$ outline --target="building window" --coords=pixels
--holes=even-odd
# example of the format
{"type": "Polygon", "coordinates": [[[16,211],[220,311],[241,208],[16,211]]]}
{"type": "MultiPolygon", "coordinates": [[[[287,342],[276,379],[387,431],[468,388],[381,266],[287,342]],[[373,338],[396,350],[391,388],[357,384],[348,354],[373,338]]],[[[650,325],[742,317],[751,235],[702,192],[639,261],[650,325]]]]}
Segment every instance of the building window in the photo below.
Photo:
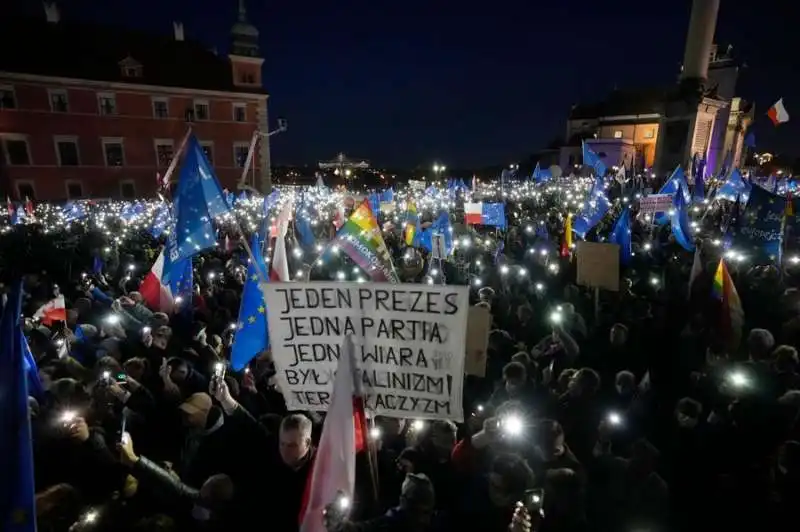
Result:
{"type": "Polygon", "coordinates": [[[31,159],[27,140],[23,137],[4,138],[4,145],[7,164],[14,166],[27,166],[31,164],[31,159]]]}
{"type": "Polygon", "coordinates": [[[194,120],[200,121],[209,120],[210,116],[210,112],[209,105],[208,101],[202,100],[194,100],[194,120]]]}
{"type": "Polygon", "coordinates": [[[654,137],[654,129],[647,129],[646,131],[645,129],[644,138],[647,139],[653,139],[654,137]]]}
{"type": "Polygon", "coordinates": [[[255,84],[255,77],[252,73],[246,72],[241,72],[239,78],[240,76],[240,82],[244,84],[255,84]]]}
{"type": "Polygon", "coordinates": [[[141,77],[142,73],[142,71],[141,67],[125,67],[123,71],[123,75],[126,77],[141,77]]]}
{"type": "Polygon", "coordinates": [[[111,115],[117,114],[116,99],[114,93],[100,93],[98,95],[99,113],[106,116],[111,115]]]}
{"type": "Polygon", "coordinates": [[[233,103],[233,120],[236,122],[246,122],[246,104],[242,103],[233,103]]]}
{"type": "Polygon", "coordinates": [[[71,181],[73,182],[67,182],[66,185],[67,199],[78,199],[84,197],[82,185],[80,182],[71,181]]]}
{"type": "Polygon", "coordinates": [[[622,139],[623,137],[623,131],[621,130],[615,130],[613,133],[613,138],[618,139],[622,139]]]}
{"type": "Polygon", "coordinates": [[[35,200],[36,196],[35,189],[32,182],[26,181],[17,181],[16,186],[18,198],[22,199],[26,199],[35,200]]]}
{"type": "Polygon", "coordinates": [[[0,110],[7,109],[17,109],[17,104],[14,89],[12,86],[0,86],[0,110]]]}
{"type": "Polygon", "coordinates": [[[123,199],[136,199],[136,189],[134,181],[122,181],[120,184],[120,192],[123,199]]]}
{"type": "Polygon", "coordinates": [[[209,163],[209,164],[213,165],[214,161],[213,156],[213,144],[210,142],[202,142],[201,145],[203,151],[209,163]]]}
{"type": "Polygon", "coordinates": [[[235,166],[240,168],[244,168],[247,158],[249,151],[250,142],[236,142],[233,147],[234,161],[235,166]]]}
{"type": "Polygon", "coordinates": [[[157,139],[153,142],[155,143],[156,160],[158,167],[167,167],[172,162],[174,151],[174,144],[172,139],[157,139]]]}
{"type": "Polygon", "coordinates": [[[80,164],[79,151],[77,138],[73,137],[56,137],[55,139],[56,153],[59,165],[60,166],[79,166],[80,164]]]}
{"type": "Polygon", "coordinates": [[[103,149],[106,166],[111,166],[118,167],[124,165],[124,148],[122,139],[103,139],[102,142],[103,149]]]}
{"type": "Polygon", "coordinates": [[[153,117],[161,119],[165,119],[169,117],[169,111],[168,102],[167,98],[155,98],[152,100],[153,110],[153,117]]]}
{"type": "Polygon", "coordinates": [[[52,112],[61,113],[67,113],[69,110],[68,98],[67,91],[63,89],[48,89],[50,104],[52,112]]]}

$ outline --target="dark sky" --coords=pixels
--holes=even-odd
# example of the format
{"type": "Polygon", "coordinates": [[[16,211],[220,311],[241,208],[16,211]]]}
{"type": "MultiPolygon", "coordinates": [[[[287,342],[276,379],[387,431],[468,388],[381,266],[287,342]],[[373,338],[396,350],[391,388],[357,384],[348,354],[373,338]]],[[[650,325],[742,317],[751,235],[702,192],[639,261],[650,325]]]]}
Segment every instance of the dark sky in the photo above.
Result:
{"type": "MultiPolygon", "coordinates": [[[[289,118],[289,132],[272,138],[274,163],[313,163],[342,151],[355,158],[366,158],[378,165],[427,166],[439,161],[451,167],[480,166],[519,160],[563,133],[571,104],[599,99],[615,86],[646,86],[673,82],[679,72],[691,0],[673,0],[669,2],[561,0],[557,2],[502,0],[469,2],[418,0],[309,0],[296,2],[253,0],[247,2],[251,22],[260,30],[271,115],[289,118]]],[[[747,68],[740,72],[739,95],[755,101],[757,116],[755,131],[759,148],[800,154],[800,92],[797,82],[800,65],[794,31],[799,9],[785,0],[760,0],[754,4],[722,0],[716,39],[721,46],[731,43],[747,68]],[[781,95],[794,121],[775,130],[763,113],[781,95]]],[[[227,50],[230,28],[236,17],[237,0],[119,0],[68,0],[60,2],[64,17],[111,22],[163,32],[171,31],[171,20],[182,20],[188,36],[227,50]]]]}

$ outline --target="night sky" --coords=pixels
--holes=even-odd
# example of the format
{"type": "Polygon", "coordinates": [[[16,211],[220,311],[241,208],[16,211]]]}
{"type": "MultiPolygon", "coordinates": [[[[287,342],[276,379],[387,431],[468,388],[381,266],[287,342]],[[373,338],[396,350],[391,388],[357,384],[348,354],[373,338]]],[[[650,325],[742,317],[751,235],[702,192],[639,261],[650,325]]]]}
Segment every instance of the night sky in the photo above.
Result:
{"type": "MultiPolygon", "coordinates": [[[[427,167],[438,161],[453,167],[474,167],[522,160],[563,133],[571,104],[600,99],[615,86],[648,86],[672,83],[678,75],[690,12],[690,0],[664,2],[563,0],[545,3],[528,0],[503,0],[472,2],[409,0],[402,2],[351,0],[293,2],[253,0],[247,2],[250,21],[259,29],[272,117],[286,116],[290,131],[273,138],[273,164],[302,164],[333,158],[338,151],[385,166],[427,167]]],[[[722,48],[730,43],[747,68],[740,72],[738,94],[755,102],[757,115],[755,130],[758,148],[800,155],[800,89],[797,82],[800,63],[794,31],[799,9],[784,0],[761,0],[755,3],[722,1],[715,40],[722,48]],[[781,95],[793,120],[775,130],[764,113],[781,95]]],[[[171,20],[182,20],[188,37],[226,51],[237,8],[237,0],[119,0],[112,2],[71,0],[60,2],[63,17],[114,23],[161,32],[171,32],[171,20]]]]}

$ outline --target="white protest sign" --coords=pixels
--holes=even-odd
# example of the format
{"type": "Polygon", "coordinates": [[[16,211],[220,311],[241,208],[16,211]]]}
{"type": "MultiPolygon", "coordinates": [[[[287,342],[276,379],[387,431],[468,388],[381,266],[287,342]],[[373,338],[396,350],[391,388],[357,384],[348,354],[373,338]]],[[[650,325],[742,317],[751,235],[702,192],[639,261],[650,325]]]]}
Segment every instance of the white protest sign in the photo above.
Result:
{"type": "Polygon", "coordinates": [[[432,259],[446,259],[447,257],[444,235],[440,234],[432,234],[432,259]]]}
{"type": "Polygon", "coordinates": [[[265,284],[262,289],[266,300],[270,339],[279,383],[289,410],[326,411],[330,403],[333,382],[344,335],[352,336],[356,351],[356,362],[367,410],[373,414],[390,417],[463,420],[462,395],[465,354],[465,334],[469,309],[468,287],[406,284],[321,282],[265,284]]]}
{"type": "Polygon", "coordinates": [[[673,207],[673,198],[671,194],[652,194],[639,199],[640,213],[645,214],[652,214],[660,212],[668,212],[673,207]]]}

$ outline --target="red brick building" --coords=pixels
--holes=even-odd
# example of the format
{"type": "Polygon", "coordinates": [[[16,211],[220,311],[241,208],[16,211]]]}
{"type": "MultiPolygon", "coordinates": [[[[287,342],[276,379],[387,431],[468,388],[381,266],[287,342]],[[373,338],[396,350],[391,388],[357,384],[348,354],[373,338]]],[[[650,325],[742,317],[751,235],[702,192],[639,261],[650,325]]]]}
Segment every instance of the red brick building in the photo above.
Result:
{"type": "MultiPolygon", "coordinates": [[[[4,17],[0,22],[0,135],[0,183],[4,193],[15,199],[57,200],[67,198],[130,198],[154,196],[156,189],[156,172],[164,173],[190,124],[207,152],[224,187],[236,188],[254,130],[267,131],[267,95],[262,86],[257,30],[247,22],[243,1],[239,2],[239,20],[232,28],[231,55],[222,56],[198,43],[185,38],[182,25],[175,22],[173,36],[147,34],[122,28],[104,27],[64,21],[53,4],[47,4],[40,18],[4,17]]],[[[270,157],[268,141],[263,140],[254,159],[255,174],[269,180],[270,157]]]]}

